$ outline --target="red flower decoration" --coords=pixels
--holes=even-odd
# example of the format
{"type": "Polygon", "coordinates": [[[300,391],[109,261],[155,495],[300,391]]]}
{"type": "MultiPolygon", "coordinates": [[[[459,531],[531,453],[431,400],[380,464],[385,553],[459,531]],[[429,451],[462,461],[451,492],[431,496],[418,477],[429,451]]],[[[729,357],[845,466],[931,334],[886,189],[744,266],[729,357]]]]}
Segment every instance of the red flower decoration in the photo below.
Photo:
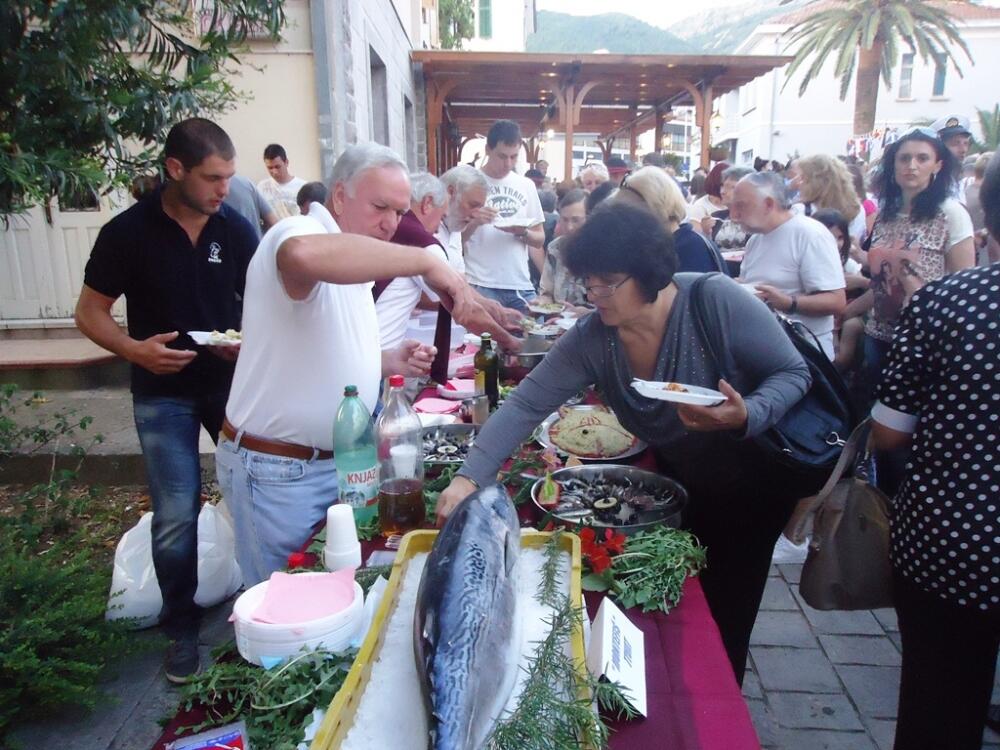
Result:
{"type": "Polygon", "coordinates": [[[610,529],[605,529],[605,541],[604,545],[606,549],[617,554],[624,552],[624,547],[626,540],[625,535],[621,533],[615,533],[610,529]]]}
{"type": "Polygon", "coordinates": [[[597,547],[594,552],[590,555],[589,559],[590,565],[594,573],[599,574],[611,567],[612,561],[610,556],[605,548],[601,547],[597,547]]]}

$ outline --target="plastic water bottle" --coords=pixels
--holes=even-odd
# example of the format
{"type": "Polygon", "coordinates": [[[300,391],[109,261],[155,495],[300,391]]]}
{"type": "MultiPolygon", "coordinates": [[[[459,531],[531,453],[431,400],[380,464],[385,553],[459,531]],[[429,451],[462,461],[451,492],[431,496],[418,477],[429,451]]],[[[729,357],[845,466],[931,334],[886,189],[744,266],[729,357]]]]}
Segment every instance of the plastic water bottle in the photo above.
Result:
{"type": "Polygon", "coordinates": [[[334,443],[335,461],[338,474],[339,502],[353,507],[355,520],[358,524],[372,520],[377,511],[378,463],[371,415],[370,411],[359,397],[356,385],[347,385],[344,392],[344,398],[338,409],[334,427],[334,443]]]}
{"type": "Polygon", "coordinates": [[[379,416],[376,425],[377,451],[379,466],[378,508],[380,526],[383,536],[406,533],[423,525],[426,517],[423,493],[423,461],[422,428],[419,418],[404,393],[404,378],[400,374],[389,377],[389,390],[385,407],[379,416]]]}

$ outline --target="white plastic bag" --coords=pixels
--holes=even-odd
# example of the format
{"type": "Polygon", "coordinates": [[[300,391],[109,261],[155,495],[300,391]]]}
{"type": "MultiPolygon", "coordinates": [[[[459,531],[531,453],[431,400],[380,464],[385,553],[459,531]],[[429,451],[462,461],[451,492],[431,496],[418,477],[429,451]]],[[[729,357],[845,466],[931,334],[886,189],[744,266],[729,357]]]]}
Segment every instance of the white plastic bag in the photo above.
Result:
{"type": "MultiPolygon", "coordinates": [[[[107,619],[135,618],[137,628],[146,628],[157,624],[162,604],[162,597],[153,564],[151,546],[151,527],[153,512],[143,515],[135,526],[124,534],[116,549],[112,582],[106,615],[107,619]]],[[[208,607],[224,601],[242,585],[242,575],[235,558],[233,530],[227,517],[215,505],[207,504],[200,510],[198,521],[198,585],[194,600],[199,606],[208,607]]]]}

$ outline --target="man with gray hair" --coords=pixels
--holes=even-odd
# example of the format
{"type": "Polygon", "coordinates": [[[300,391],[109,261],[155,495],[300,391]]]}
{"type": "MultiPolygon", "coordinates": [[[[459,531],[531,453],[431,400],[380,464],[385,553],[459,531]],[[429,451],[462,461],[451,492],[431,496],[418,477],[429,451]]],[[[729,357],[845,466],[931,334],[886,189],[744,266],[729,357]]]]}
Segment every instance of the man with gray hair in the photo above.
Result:
{"type": "Polygon", "coordinates": [[[846,305],[845,278],[834,236],[820,223],[810,218],[793,213],[783,178],[775,172],[755,172],[744,177],[735,185],[729,218],[741,224],[746,231],[754,234],[747,243],[739,280],[772,308],[804,324],[817,338],[824,352],[832,359],[834,355],[833,336],[834,316],[841,313],[846,305]]]}
{"type": "Polygon", "coordinates": [[[462,233],[485,205],[488,194],[489,183],[481,171],[467,164],[460,164],[450,169],[440,177],[447,190],[449,197],[449,208],[442,220],[437,235],[446,249],[453,268],[464,274],[465,269],[462,240],[462,233]]]}
{"type": "Polygon", "coordinates": [[[353,470],[339,479],[333,451],[332,426],[345,389],[351,384],[369,409],[374,409],[382,374],[420,375],[428,372],[434,348],[407,341],[396,350],[381,351],[371,281],[382,277],[422,276],[464,326],[492,332],[505,346],[516,346],[510,336],[494,322],[473,297],[467,283],[442,260],[423,250],[387,243],[410,206],[410,184],[406,165],[391,149],[373,143],[349,147],[334,164],[327,204],[311,203],[308,215],[289,217],[274,227],[263,239],[246,273],[242,342],[216,458],[219,485],[234,522],[238,558],[248,588],[286,565],[287,555],[300,547],[335,498],[370,505],[375,502],[374,472],[353,470]]]}
{"type": "MultiPolygon", "coordinates": [[[[479,170],[467,164],[459,164],[445,172],[440,178],[446,189],[449,197],[448,208],[435,235],[442,245],[453,268],[465,276],[463,233],[484,206],[488,196],[489,184],[485,175],[479,170]]],[[[498,302],[475,292],[478,300],[496,321],[508,328],[518,331],[523,316],[519,311],[502,305],[498,302]]]]}

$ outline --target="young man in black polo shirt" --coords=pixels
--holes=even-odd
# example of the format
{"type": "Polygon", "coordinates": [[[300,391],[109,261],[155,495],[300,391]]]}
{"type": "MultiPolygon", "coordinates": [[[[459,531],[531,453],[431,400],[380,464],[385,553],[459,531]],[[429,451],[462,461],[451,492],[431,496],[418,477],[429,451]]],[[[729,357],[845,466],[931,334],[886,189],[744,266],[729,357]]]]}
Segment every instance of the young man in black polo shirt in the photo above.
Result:
{"type": "Polygon", "coordinates": [[[198,644],[199,609],[194,602],[197,580],[197,525],[201,490],[198,440],[201,425],[215,441],[221,428],[238,348],[195,346],[187,331],[239,329],[246,270],[258,240],[247,220],[223,205],[234,170],[235,149],[226,132],[208,120],[193,117],[172,127],[164,147],[165,186],[107,223],[99,234],[88,263],[76,313],[77,327],[94,342],[130,361],[135,422],[145,460],[153,505],[152,556],[164,602],[160,622],[172,642],[164,665],[169,681],[183,683],[199,669],[198,644]],[[127,301],[128,334],[111,317],[111,307],[122,294],[127,301]]]}

